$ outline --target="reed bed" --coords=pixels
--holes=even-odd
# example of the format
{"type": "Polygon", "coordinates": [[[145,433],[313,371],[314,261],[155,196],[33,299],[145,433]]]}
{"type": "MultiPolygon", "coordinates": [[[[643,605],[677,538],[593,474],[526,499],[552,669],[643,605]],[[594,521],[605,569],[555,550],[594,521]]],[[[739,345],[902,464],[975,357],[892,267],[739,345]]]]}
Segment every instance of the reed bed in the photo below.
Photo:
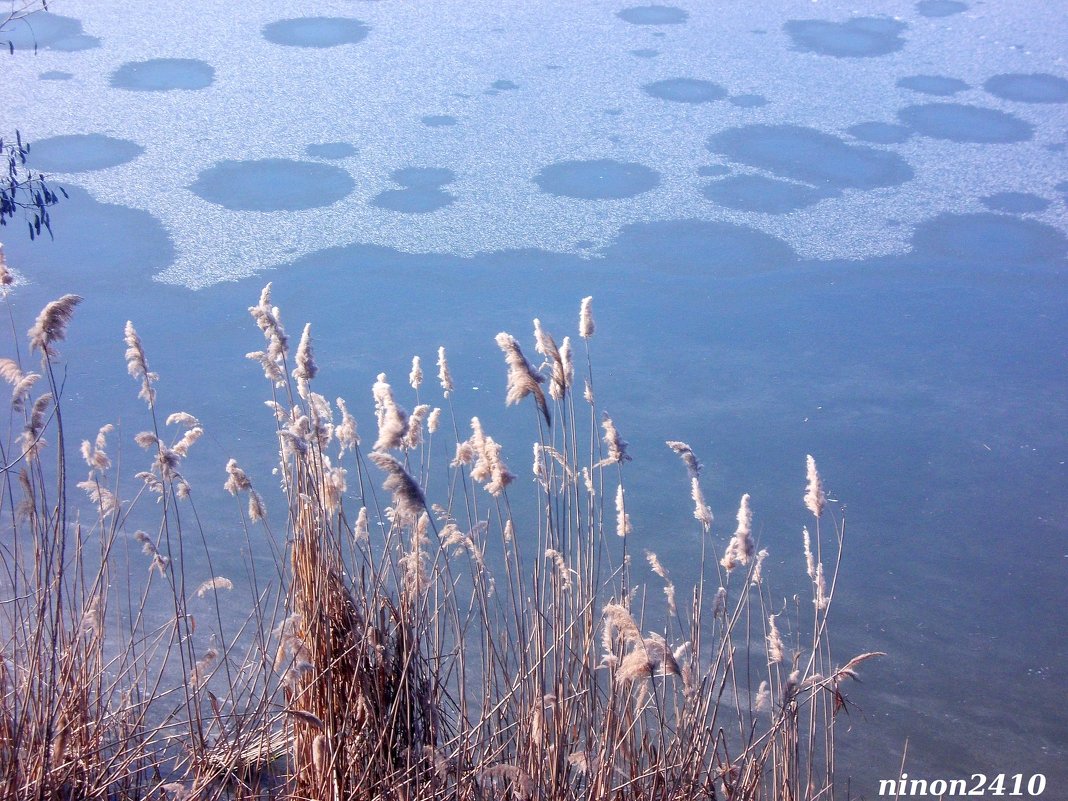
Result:
{"type": "Polygon", "coordinates": [[[680,456],[677,486],[664,494],[692,507],[699,580],[681,588],[631,528],[627,488],[633,466],[618,425],[597,409],[590,352],[595,330],[591,298],[581,301],[578,337],[556,341],[535,319],[532,351],[510,333],[498,333],[516,425],[530,425],[533,458],[506,453],[478,419],[463,417],[445,354],[439,350],[436,382],[416,358],[400,392],[381,374],[372,388],[374,423],[363,444],[348,403],[315,393],[317,369],[310,326],[291,341],[267,287],[250,311],[264,344],[247,357],[264,372],[267,413],[275,420],[276,475],[251,478],[234,459],[219,467],[219,491],[234,494],[246,542],[276,555],[273,571],[250,569],[246,588],[215,571],[183,466],[204,429],[191,412],[164,413],[147,349],[131,322],[125,328],[127,368],[147,408],[143,432],[118,431],[106,424],[78,448],[64,439],[60,346],[80,299],[69,295],[47,306],[29,333],[30,343],[0,363],[0,375],[12,386],[11,429],[2,451],[0,577],[0,797],[7,799],[455,799],[737,799],[810,800],[835,798],[835,723],[864,654],[836,663],[830,652],[827,626],[842,554],[845,522],[833,514],[812,457],[798,489],[798,552],[811,582],[800,603],[782,605],[754,539],[749,495],[742,495],[731,535],[722,533],[704,499],[699,457],[682,441],[665,443],[680,456]],[[114,437],[134,438],[139,469],[131,485],[107,453],[114,437]],[[226,600],[240,590],[255,600],[250,613],[238,616],[226,600]],[[154,525],[131,530],[147,513],[154,525]]]}

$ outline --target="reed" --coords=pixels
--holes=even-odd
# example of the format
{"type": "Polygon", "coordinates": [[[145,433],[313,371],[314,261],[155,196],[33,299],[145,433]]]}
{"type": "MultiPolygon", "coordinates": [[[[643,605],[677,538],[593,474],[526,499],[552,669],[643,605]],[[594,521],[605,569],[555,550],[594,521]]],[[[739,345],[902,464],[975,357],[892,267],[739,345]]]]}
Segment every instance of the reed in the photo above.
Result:
{"type": "Polygon", "coordinates": [[[165,414],[147,346],[127,322],[126,361],[146,408],[147,429],[133,436],[146,460],[131,486],[108,456],[109,439],[131,435],[106,424],[80,448],[89,477],[71,485],[76,466],[65,459],[58,349],[80,300],[71,294],[47,306],[28,335],[41,366],[30,369],[17,347],[0,371],[13,390],[0,491],[4,518],[0,570],[0,797],[14,799],[314,799],[318,801],[473,799],[720,799],[812,801],[836,796],[835,727],[848,684],[871,653],[836,664],[827,639],[829,622],[846,527],[829,504],[811,455],[797,495],[798,514],[810,513],[797,557],[811,580],[811,605],[778,606],[754,535],[749,494],[742,495],[733,537],[719,536],[702,490],[699,458],[685,442],[667,441],[684,462],[673,495],[683,511],[692,503],[699,575],[692,587],[679,587],[654,552],[632,563],[635,534],[626,487],[639,476],[618,428],[594,403],[592,298],[582,299],[577,333],[586,350],[584,390],[576,393],[571,337],[560,346],[536,319],[533,341],[545,364],[528,362],[516,337],[500,332],[511,414],[531,425],[533,480],[517,482],[499,445],[474,416],[468,437],[443,348],[438,353],[440,401],[421,404],[422,366],[412,360],[410,414],[382,373],[372,389],[375,429],[370,449],[362,445],[348,403],[320,396],[310,325],[293,353],[269,284],[250,312],[264,339],[263,350],[248,353],[265,375],[281,494],[267,493],[232,459],[219,467],[220,489],[235,497],[235,519],[251,547],[275,553],[274,571],[249,569],[248,586],[215,570],[183,466],[205,429],[188,411],[165,414]],[[224,600],[242,591],[255,601],[239,616],[224,600]],[[130,531],[150,511],[154,528],[130,531]]]}

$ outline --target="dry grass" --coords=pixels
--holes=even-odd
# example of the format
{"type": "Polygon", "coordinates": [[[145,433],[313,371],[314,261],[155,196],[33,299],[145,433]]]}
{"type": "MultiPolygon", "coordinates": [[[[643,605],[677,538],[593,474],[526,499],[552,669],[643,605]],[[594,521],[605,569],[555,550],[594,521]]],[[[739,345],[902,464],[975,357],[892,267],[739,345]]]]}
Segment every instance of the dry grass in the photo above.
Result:
{"type": "Polygon", "coordinates": [[[81,448],[89,478],[72,488],[76,466],[66,461],[56,347],[78,302],[69,295],[45,311],[30,335],[41,362],[37,384],[17,351],[0,369],[15,391],[0,490],[4,517],[0,569],[0,797],[14,799],[508,799],[833,799],[836,716],[847,702],[842,690],[869,653],[838,666],[830,654],[827,632],[845,525],[832,519],[812,457],[796,501],[808,507],[804,549],[812,603],[777,607],[752,537],[748,495],[743,496],[732,538],[715,533],[701,488],[700,462],[686,443],[667,442],[683,461],[675,494],[682,509],[693,502],[701,575],[694,587],[679,588],[654,553],[634,554],[626,490],[632,463],[620,431],[594,406],[591,349],[594,326],[590,298],[582,302],[579,333],[586,354],[577,379],[570,337],[560,345],[536,322],[535,350],[546,362],[535,368],[509,333],[497,335],[509,373],[509,399],[535,431],[533,481],[516,482],[499,445],[475,418],[464,437],[444,351],[439,352],[440,407],[418,403],[423,371],[416,362],[409,378],[417,404],[409,414],[382,375],[374,388],[377,429],[372,451],[362,449],[346,404],[316,395],[313,339],[307,326],[294,353],[267,288],[250,311],[265,339],[264,349],[248,355],[264,370],[276,425],[281,504],[232,461],[224,467],[248,543],[268,544],[277,556],[274,574],[251,572],[247,589],[215,571],[181,465],[204,430],[190,413],[162,416],[146,349],[132,324],[126,326],[127,362],[147,407],[148,428],[134,437],[148,463],[129,494],[108,457],[108,437],[131,435],[106,426],[81,448]],[[257,601],[245,619],[223,611],[225,597],[241,590],[257,601]],[[531,519],[512,518],[510,492],[534,491],[531,519]],[[130,531],[145,506],[155,510],[152,531],[130,531]],[[206,605],[214,619],[199,631],[192,609],[206,605]],[[430,485],[447,488],[439,498],[424,496],[430,485]],[[643,604],[663,591],[667,604],[643,604]]]}

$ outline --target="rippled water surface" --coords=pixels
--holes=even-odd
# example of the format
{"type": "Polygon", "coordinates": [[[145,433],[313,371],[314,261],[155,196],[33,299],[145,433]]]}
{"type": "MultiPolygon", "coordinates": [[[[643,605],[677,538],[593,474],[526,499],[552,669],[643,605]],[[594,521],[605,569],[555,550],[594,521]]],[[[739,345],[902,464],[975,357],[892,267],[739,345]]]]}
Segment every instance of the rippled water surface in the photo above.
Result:
{"type": "MultiPolygon", "coordinates": [[[[189,469],[208,506],[231,454],[266,477],[271,467],[261,376],[241,357],[260,344],[245,311],[268,280],[290,326],[313,320],[324,395],[368,400],[375,373],[405,376],[412,353],[430,363],[439,343],[448,346],[466,410],[498,429],[515,466],[528,462],[529,443],[503,405],[504,372],[492,335],[506,329],[525,339],[534,315],[559,336],[574,333],[579,298],[595,296],[599,395],[631,443],[634,533],[684,582],[699,548],[684,482],[664,439],[688,440],[709,470],[709,500],[719,521],[730,521],[740,493],[751,492],[758,534],[786,597],[799,573],[804,454],[815,453],[833,496],[848,506],[846,557],[833,620],[837,653],[884,650],[889,657],[866,665],[838,760],[855,796],[875,797],[878,778],[896,775],[906,739],[912,775],[1046,773],[1052,791],[1068,784],[1068,712],[1063,704],[1068,641],[1058,635],[1068,603],[1068,263],[1068,70],[1064,13],[1056,4],[889,0],[629,5],[625,2],[420,3],[319,0],[228,5],[197,0],[132,4],[55,1],[48,12],[3,33],[5,137],[15,125],[32,144],[31,162],[70,192],[53,213],[54,241],[29,242],[18,225],[0,230],[9,262],[26,279],[14,296],[22,329],[44,301],[69,290],[85,296],[67,345],[70,426],[85,437],[110,420],[138,431],[143,417],[122,360],[122,322],[133,319],[149,349],[165,407],[195,412],[210,433],[189,469]]],[[[223,566],[244,545],[222,524],[212,543],[223,566]]]]}

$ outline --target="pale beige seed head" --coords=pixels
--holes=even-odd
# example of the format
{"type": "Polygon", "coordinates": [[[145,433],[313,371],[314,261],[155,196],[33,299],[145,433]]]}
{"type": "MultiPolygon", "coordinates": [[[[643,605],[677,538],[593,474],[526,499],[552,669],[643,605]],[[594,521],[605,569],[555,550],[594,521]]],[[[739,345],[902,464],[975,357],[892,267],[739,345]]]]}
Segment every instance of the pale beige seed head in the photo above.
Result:
{"type": "Polygon", "coordinates": [[[444,346],[439,346],[437,365],[439,369],[438,374],[439,381],[445,398],[448,398],[454,390],[453,380],[449,369],[444,346]]]}
{"type": "Polygon", "coordinates": [[[632,530],[630,516],[625,510],[624,491],[623,486],[619,485],[617,489],[615,503],[617,515],[617,525],[616,530],[617,536],[623,538],[630,534],[632,530]]]}
{"type": "Polygon", "coordinates": [[[0,243],[0,284],[6,297],[7,287],[14,283],[14,277],[8,269],[2,243],[0,243]]]}
{"type": "Polygon", "coordinates": [[[623,440],[610,416],[604,412],[602,423],[604,431],[603,441],[607,452],[605,457],[596,466],[605,466],[611,464],[617,464],[633,460],[627,452],[628,442],[623,440]]]}
{"type": "Polygon", "coordinates": [[[806,562],[806,571],[811,580],[815,580],[816,575],[815,558],[811,548],[811,540],[809,531],[806,525],[803,529],[803,549],[806,562]]]}
{"type": "Polygon", "coordinates": [[[228,478],[224,485],[224,489],[232,495],[236,495],[238,492],[251,490],[251,483],[244,470],[239,467],[235,459],[230,458],[226,466],[226,470],[228,478]]]}
{"type": "Polygon", "coordinates": [[[358,446],[360,442],[357,430],[357,426],[355,418],[349,413],[346,403],[340,396],[336,400],[337,405],[342,414],[342,422],[335,428],[334,433],[337,439],[342,453],[346,450],[354,450],[358,446]]]}
{"type": "Polygon", "coordinates": [[[199,598],[203,598],[208,595],[216,592],[220,590],[233,590],[233,582],[224,576],[218,576],[202,583],[197,589],[195,594],[199,598]]]}
{"type": "Polygon", "coordinates": [[[366,507],[361,507],[354,528],[354,539],[359,542],[367,542],[369,539],[369,534],[368,515],[366,507]]]}
{"type": "Polygon", "coordinates": [[[378,425],[378,438],[373,446],[374,450],[381,451],[403,447],[408,431],[408,412],[395,402],[391,387],[386,381],[386,373],[380,373],[372,389],[377,417],[378,425]]]}
{"type": "Polygon", "coordinates": [[[694,518],[700,522],[705,532],[709,532],[713,522],[713,515],[711,509],[706,503],[698,478],[695,476],[691,478],[691,496],[695,506],[694,511],[694,518]]]}
{"type": "Polygon", "coordinates": [[[544,393],[540,385],[545,379],[533,367],[525,357],[516,339],[506,332],[499,332],[496,337],[497,344],[504,354],[508,368],[506,398],[506,405],[518,404],[521,400],[529,395],[533,395],[539,409],[545,418],[547,423],[551,423],[550,417],[544,393]]]}
{"type": "Polygon", "coordinates": [[[759,712],[766,711],[770,705],[770,691],[768,683],[765,679],[759,686],[758,691],[754,699],[753,708],[755,712],[759,712]]]}
{"type": "Polygon", "coordinates": [[[781,663],[784,659],[784,651],[783,644],[779,630],[776,623],[776,614],[771,614],[768,619],[767,652],[769,664],[781,663]]]}
{"type": "Polygon", "coordinates": [[[713,603],[713,619],[720,618],[726,620],[727,614],[727,590],[721,586],[717,591],[713,603]]]}
{"type": "Polygon", "coordinates": [[[690,446],[686,443],[679,441],[666,441],[667,446],[679,455],[686,467],[691,478],[695,478],[699,477],[701,466],[690,446]]]}
{"type": "Polygon", "coordinates": [[[829,604],[829,600],[822,561],[816,565],[816,574],[814,579],[815,591],[814,604],[818,610],[826,610],[829,604]]]}
{"type": "Polygon", "coordinates": [[[768,555],[767,549],[761,549],[756,556],[756,561],[751,578],[751,586],[759,586],[762,581],[762,576],[763,564],[768,555]]]}
{"type": "Polygon", "coordinates": [[[409,382],[413,389],[418,390],[423,380],[424,375],[422,370],[420,357],[417,355],[412,357],[412,365],[409,377],[409,382]]]}
{"type": "Polygon", "coordinates": [[[296,354],[296,366],[292,373],[298,384],[298,392],[302,398],[307,398],[309,389],[309,383],[316,375],[318,371],[314,358],[311,335],[311,324],[307,323],[303,330],[296,354]]]}
{"type": "Polygon", "coordinates": [[[131,377],[141,381],[141,388],[138,397],[145,401],[147,405],[152,406],[155,401],[155,390],[152,383],[158,381],[159,376],[149,370],[142,343],[132,323],[127,320],[124,337],[127,348],[125,355],[128,371],[131,377]]]}
{"type": "Polygon", "coordinates": [[[822,515],[826,501],[826,497],[814,458],[808,454],[806,461],[807,484],[804,499],[805,505],[817,519],[822,515]]]}
{"type": "Polygon", "coordinates": [[[582,338],[588,340],[592,337],[595,331],[595,326],[592,311],[592,296],[588,296],[582,299],[580,309],[579,332],[582,338]]]}
{"type": "Polygon", "coordinates": [[[46,356],[52,356],[56,354],[53,345],[65,338],[67,327],[73,315],[74,309],[83,300],[79,295],[67,294],[58,299],[47,304],[38,316],[34,324],[28,331],[32,350],[40,350],[46,356]]]}
{"type": "Polygon", "coordinates": [[[248,514],[251,522],[258,522],[266,517],[266,509],[261,497],[255,490],[249,489],[248,514]]]}

